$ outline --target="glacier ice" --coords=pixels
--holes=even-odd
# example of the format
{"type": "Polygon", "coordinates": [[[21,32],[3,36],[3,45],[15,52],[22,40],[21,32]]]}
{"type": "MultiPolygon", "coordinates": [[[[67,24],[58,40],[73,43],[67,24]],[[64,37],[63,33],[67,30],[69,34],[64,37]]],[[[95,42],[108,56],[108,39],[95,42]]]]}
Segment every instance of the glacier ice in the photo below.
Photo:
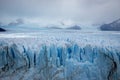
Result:
{"type": "Polygon", "coordinates": [[[15,32],[1,33],[0,36],[0,80],[120,80],[120,36],[119,38],[120,33],[118,32],[86,32],[67,30],[60,30],[62,31],[57,30],[53,30],[49,31],[45,30],[41,30],[41,32],[32,32],[34,33],[27,32],[23,33],[15,32]]]}
{"type": "Polygon", "coordinates": [[[80,45],[73,43],[72,45],[68,40],[68,43],[66,43],[63,45],[52,44],[48,45],[44,44],[40,45],[37,46],[37,49],[32,47],[20,44],[12,43],[13,44],[8,44],[6,43],[0,44],[0,80],[119,80],[120,78],[120,51],[112,48],[113,47],[106,47],[92,46],[88,44],[89,45],[81,46],[80,45]]]}

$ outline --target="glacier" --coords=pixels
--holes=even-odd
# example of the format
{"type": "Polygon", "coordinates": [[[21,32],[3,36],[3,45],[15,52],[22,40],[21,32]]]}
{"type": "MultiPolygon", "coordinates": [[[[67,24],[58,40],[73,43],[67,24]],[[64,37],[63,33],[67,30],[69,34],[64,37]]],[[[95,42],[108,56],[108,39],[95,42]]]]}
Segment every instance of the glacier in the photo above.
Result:
{"type": "MultiPolygon", "coordinates": [[[[120,50],[119,37],[117,34],[117,38],[112,38],[116,36],[114,36],[105,38],[105,35],[109,36],[108,35],[108,33],[101,37],[97,36],[100,34],[94,34],[94,33],[87,35],[82,33],[78,34],[79,32],[72,33],[72,34],[68,32],[63,35],[56,32],[56,34],[52,32],[48,34],[45,34],[41,32],[42,33],[36,34],[31,34],[29,35],[33,35],[32,37],[28,36],[28,33],[26,36],[28,37],[20,37],[18,38],[11,37],[13,38],[0,36],[0,80],[120,80],[120,50]],[[75,36],[75,38],[72,37],[75,36]]],[[[24,36],[23,32],[22,34],[17,33],[16,35],[19,36],[23,34],[24,36]]],[[[5,34],[0,34],[3,35],[5,34]]]]}

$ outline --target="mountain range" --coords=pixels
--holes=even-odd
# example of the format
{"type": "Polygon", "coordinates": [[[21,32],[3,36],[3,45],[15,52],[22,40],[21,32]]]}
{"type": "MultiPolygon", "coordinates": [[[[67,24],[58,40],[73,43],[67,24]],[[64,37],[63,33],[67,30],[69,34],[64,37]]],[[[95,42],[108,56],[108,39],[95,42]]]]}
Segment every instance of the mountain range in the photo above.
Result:
{"type": "Polygon", "coordinates": [[[117,20],[116,20],[112,22],[107,24],[102,24],[104,25],[100,26],[100,30],[105,31],[120,31],[120,19],[119,19],[117,20]]]}
{"type": "Polygon", "coordinates": [[[77,25],[72,26],[65,29],[68,29],[79,30],[81,30],[81,27],[77,25]]]}

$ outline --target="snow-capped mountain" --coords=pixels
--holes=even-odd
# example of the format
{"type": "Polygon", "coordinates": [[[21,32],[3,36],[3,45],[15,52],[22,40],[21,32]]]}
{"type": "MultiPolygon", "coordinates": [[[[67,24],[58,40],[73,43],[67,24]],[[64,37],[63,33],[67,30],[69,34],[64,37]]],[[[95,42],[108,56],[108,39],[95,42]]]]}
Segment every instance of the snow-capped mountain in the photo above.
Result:
{"type": "Polygon", "coordinates": [[[102,25],[101,27],[100,25],[100,29],[104,31],[120,31],[120,19],[119,19],[115,21],[114,21],[111,23],[102,25]]]}
{"type": "Polygon", "coordinates": [[[48,26],[44,28],[49,29],[65,29],[68,30],[66,29],[71,30],[81,30],[81,27],[78,25],[48,25],[48,26]]]}
{"type": "Polygon", "coordinates": [[[43,28],[50,29],[63,29],[59,26],[61,25],[46,25],[48,26],[43,28]]]}
{"type": "Polygon", "coordinates": [[[75,25],[71,26],[65,29],[70,29],[77,30],[81,30],[81,27],[78,25],[75,25]]]}
{"type": "Polygon", "coordinates": [[[46,27],[49,29],[62,29],[62,28],[54,26],[50,26],[52,27],[46,27]]]}

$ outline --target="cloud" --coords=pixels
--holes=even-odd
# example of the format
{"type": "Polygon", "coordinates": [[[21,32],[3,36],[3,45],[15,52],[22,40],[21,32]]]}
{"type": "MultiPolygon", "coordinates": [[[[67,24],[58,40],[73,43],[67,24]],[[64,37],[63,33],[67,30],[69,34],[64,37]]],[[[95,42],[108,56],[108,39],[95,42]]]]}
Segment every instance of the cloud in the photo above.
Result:
{"type": "Polygon", "coordinates": [[[24,24],[24,23],[23,19],[18,19],[14,22],[11,22],[7,25],[10,26],[17,26],[23,24],[24,24]]]}
{"type": "Polygon", "coordinates": [[[69,0],[71,1],[67,0],[0,0],[0,20],[1,22],[5,22],[7,17],[7,21],[10,22],[14,17],[14,21],[16,18],[22,18],[30,22],[42,24],[49,24],[61,22],[66,22],[66,24],[70,22],[71,23],[81,24],[85,25],[100,24],[110,22],[116,19],[120,18],[120,9],[119,11],[120,5],[120,0],[69,0]]]}

